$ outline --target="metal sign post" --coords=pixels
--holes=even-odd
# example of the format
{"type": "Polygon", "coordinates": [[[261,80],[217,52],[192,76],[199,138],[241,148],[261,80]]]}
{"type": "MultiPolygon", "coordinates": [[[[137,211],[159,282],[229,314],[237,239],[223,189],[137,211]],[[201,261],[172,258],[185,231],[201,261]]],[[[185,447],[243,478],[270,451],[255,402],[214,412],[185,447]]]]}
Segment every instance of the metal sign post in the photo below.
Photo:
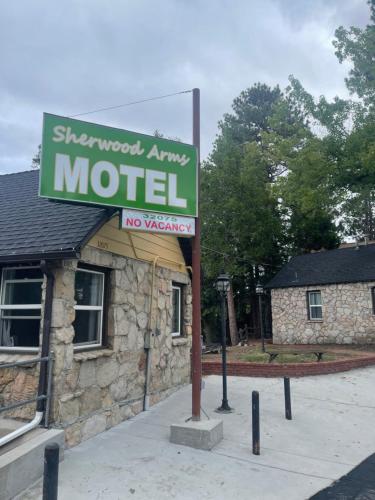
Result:
{"type": "Polygon", "coordinates": [[[193,316],[192,321],[192,421],[200,421],[201,395],[201,376],[202,372],[201,361],[201,274],[200,276],[201,264],[200,233],[199,202],[200,190],[200,90],[194,87],[193,92],[193,144],[197,149],[197,180],[198,184],[197,201],[198,208],[195,226],[195,237],[193,238],[192,261],[193,274],[192,281],[192,312],[193,316]]]}
{"type": "Polygon", "coordinates": [[[125,221],[133,229],[172,232],[185,236],[193,236],[194,230],[189,218],[195,218],[195,234],[192,245],[192,315],[192,420],[199,421],[201,404],[201,266],[199,205],[200,147],[200,90],[194,87],[193,92],[193,145],[82,121],[48,114],[44,116],[39,195],[46,198],[79,203],[122,208],[138,211],[137,218],[129,214],[125,221]],[[162,214],[173,216],[153,219],[156,211],[156,218],[162,214]],[[148,216],[140,212],[154,212],[148,216]]]}

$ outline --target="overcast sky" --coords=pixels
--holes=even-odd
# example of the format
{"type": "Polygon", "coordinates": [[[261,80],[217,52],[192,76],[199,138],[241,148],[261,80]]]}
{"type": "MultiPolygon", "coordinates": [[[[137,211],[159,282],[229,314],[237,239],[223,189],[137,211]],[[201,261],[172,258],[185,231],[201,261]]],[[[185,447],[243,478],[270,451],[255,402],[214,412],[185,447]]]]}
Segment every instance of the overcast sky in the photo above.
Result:
{"type": "MultiPolygon", "coordinates": [[[[294,74],[313,95],[347,96],[344,80],[348,67],[338,64],[332,45],[335,29],[340,25],[364,26],[370,18],[366,0],[161,0],[157,1],[147,0],[9,0],[0,4],[0,173],[27,170],[41,140],[42,112],[48,112],[67,116],[99,108],[196,87],[201,88],[202,158],[208,155],[217,131],[217,123],[225,112],[230,111],[233,99],[244,89],[256,82],[285,86],[289,74],[294,74]]],[[[191,94],[183,94],[165,100],[89,115],[81,119],[151,134],[157,129],[168,136],[178,137],[185,142],[191,142],[191,94]]]]}

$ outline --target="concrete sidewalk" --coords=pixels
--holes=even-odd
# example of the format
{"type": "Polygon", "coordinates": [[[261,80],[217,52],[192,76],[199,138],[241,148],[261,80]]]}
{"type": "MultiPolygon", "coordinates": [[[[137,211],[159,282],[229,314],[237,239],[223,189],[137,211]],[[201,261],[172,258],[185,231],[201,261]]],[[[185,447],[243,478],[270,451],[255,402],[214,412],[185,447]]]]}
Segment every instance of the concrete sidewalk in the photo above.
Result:
{"type": "MultiPolygon", "coordinates": [[[[104,499],[145,499],[149,500],[186,499],[252,499],[305,500],[346,473],[375,451],[375,367],[345,373],[296,379],[291,380],[293,421],[284,419],[283,379],[270,379],[229,377],[228,382],[229,403],[236,409],[233,414],[222,415],[224,423],[224,440],[210,452],[169,444],[169,425],[190,415],[191,387],[185,387],[150,410],[68,451],[60,468],[59,500],[104,499]],[[261,456],[251,454],[251,390],[260,391],[261,417],[261,456]]],[[[202,398],[202,406],[211,418],[219,417],[213,411],[221,402],[221,378],[217,376],[206,377],[202,398]]],[[[22,495],[22,499],[40,499],[41,485],[39,484],[22,495]]]]}

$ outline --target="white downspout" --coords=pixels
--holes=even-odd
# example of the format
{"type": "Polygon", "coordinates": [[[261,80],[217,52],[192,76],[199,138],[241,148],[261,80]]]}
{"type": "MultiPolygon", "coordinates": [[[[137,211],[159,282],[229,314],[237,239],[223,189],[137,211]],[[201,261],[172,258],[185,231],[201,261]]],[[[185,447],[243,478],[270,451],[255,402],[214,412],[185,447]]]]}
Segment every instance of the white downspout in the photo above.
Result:
{"type": "MultiPolygon", "coordinates": [[[[153,321],[153,311],[155,280],[156,265],[158,260],[165,260],[160,256],[156,256],[153,261],[152,268],[152,281],[151,290],[150,309],[148,327],[148,333],[147,331],[148,338],[145,343],[146,355],[146,361],[145,384],[145,389],[143,407],[143,411],[149,410],[150,406],[150,402],[149,389],[151,378],[151,372],[152,350],[154,342],[154,339],[152,335],[153,321]]],[[[192,272],[192,268],[189,266],[184,266],[184,267],[192,272]]]]}
{"type": "Polygon", "coordinates": [[[30,422],[1,438],[0,439],[0,447],[15,439],[38,426],[42,420],[43,416],[43,412],[37,411],[34,417],[34,419],[30,422]]]}
{"type": "MultiPolygon", "coordinates": [[[[190,266],[187,266],[183,263],[167,259],[159,255],[156,255],[152,263],[152,283],[151,287],[150,310],[148,325],[147,336],[145,340],[146,359],[145,378],[145,385],[143,403],[143,411],[147,411],[150,406],[150,402],[149,389],[151,378],[152,356],[152,351],[154,340],[152,335],[153,319],[154,288],[156,265],[159,259],[166,262],[170,262],[177,265],[181,268],[191,269],[192,270],[190,266]]],[[[133,241],[131,231],[128,231],[129,239],[135,258],[139,260],[143,260],[137,255],[137,251],[133,241]]]]}

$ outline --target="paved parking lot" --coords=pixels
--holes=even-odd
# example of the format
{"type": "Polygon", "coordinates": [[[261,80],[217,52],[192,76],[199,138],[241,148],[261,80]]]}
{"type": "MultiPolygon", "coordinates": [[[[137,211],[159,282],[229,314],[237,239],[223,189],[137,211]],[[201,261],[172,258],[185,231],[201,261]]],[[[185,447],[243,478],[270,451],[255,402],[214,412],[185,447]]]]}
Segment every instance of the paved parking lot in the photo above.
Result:
{"type": "MultiPolygon", "coordinates": [[[[197,450],[169,443],[169,424],[190,416],[191,388],[185,387],[150,410],[68,451],[60,468],[59,500],[108,499],[182,499],[251,499],[300,500],[308,498],[350,471],[375,451],[375,367],[338,374],[303,378],[291,380],[293,421],[284,419],[283,379],[270,379],[229,377],[228,382],[229,404],[235,408],[234,413],[220,416],[224,422],[224,440],[210,452],[197,450]],[[260,391],[261,415],[261,456],[251,454],[251,390],[260,391]]],[[[219,416],[213,411],[221,402],[221,377],[209,376],[205,380],[202,398],[203,408],[211,419],[219,416]]],[[[23,500],[40,498],[40,484],[21,496],[23,500]]]]}

